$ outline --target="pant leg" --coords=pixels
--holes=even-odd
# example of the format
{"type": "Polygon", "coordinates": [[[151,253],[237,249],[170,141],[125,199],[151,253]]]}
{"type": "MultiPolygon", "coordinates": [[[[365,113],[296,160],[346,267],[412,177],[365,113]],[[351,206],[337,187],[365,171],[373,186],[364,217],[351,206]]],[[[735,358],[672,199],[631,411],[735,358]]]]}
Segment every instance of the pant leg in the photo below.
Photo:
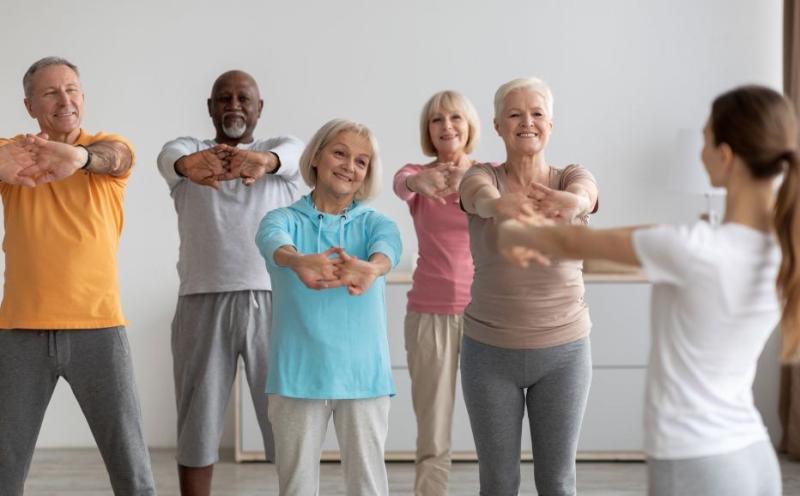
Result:
{"type": "Polygon", "coordinates": [[[302,496],[319,495],[320,457],[329,419],[334,405],[329,401],[291,398],[277,395],[269,395],[268,408],[268,416],[274,429],[275,453],[275,463],[279,481],[279,496],[302,496]]]}
{"type": "Polygon", "coordinates": [[[156,494],[148,450],[143,434],[141,413],[126,333],[123,327],[95,330],[59,331],[56,336],[58,352],[65,364],[63,375],[70,385],[90,427],[108,471],[115,496],[150,496],[156,494]]]}
{"type": "Polygon", "coordinates": [[[717,455],[683,459],[648,459],[648,494],[652,496],[705,495],[746,496],[779,496],[782,492],[781,475],[774,449],[768,441],[762,441],[733,452],[717,455]]]}
{"type": "Polygon", "coordinates": [[[0,480],[1,494],[9,496],[21,496],[45,412],[51,398],[58,379],[56,357],[49,353],[53,351],[50,340],[53,332],[26,330],[22,331],[2,330],[0,336],[0,480]]]}
{"type": "Polygon", "coordinates": [[[451,446],[452,424],[458,363],[463,327],[463,317],[459,315],[441,315],[408,311],[405,321],[405,344],[411,384],[412,401],[417,421],[417,440],[415,490],[416,496],[446,496],[451,462],[451,446]]]}
{"type": "Polygon", "coordinates": [[[250,307],[250,316],[246,329],[246,336],[240,349],[240,353],[243,359],[245,370],[256,415],[262,435],[267,460],[274,461],[274,442],[272,428],[267,415],[268,407],[268,397],[266,393],[266,382],[268,366],[268,354],[269,338],[271,330],[272,304],[271,291],[254,291],[250,294],[253,301],[250,307]]]}
{"type": "Polygon", "coordinates": [[[334,401],[333,419],[341,454],[347,496],[388,496],[388,478],[384,458],[384,448],[387,435],[390,400],[388,396],[375,398],[334,401]]]}
{"type": "Polygon", "coordinates": [[[481,496],[516,496],[520,485],[520,464],[522,421],[524,410],[524,394],[520,385],[522,366],[522,351],[499,348],[480,343],[465,336],[462,343],[461,366],[462,389],[478,456],[481,496]]]}
{"type": "Polygon", "coordinates": [[[532,439],[536,489],[541,496],[572,496],[576,494],[576,472],[575,459],[582,421],[588,397],[592,374],[590,339],[585,338],[574,342],[555,347],[526,351],[526,370],[533,371],[538,376],[536,382],[528,388],[526,399],[532,439]]]}
{"type": "Polygon", "coordinates": [[[204,467],[215,463],[218,459],[218,449],[224,426],[225,414],[236,372],[238,359],[236,326],[238,315],[236,304],[238,300],[250,303],[249,292],[230,292],[179,296],[172,327],[172,344],[173,366],[177,414],[177,462],[181,465],[191,467],[204,467]]]}

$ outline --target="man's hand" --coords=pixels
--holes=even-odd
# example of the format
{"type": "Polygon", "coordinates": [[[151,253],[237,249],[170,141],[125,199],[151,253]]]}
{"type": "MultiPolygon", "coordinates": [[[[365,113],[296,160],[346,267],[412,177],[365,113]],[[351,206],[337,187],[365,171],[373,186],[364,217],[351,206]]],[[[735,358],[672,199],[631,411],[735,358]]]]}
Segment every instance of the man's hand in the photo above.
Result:
{"type": "Polygon", "coordinates": [[[276,155],[270,152],[257,152],[240,149],[228,146],[230,153],[228,165],[228,169],[231,176],[235,178],[241,178],[244,185],[249,186],[266,174],[275,170],[278,165],[278,160],[276,155]]]}
{"type": "Polygon", "coordinates": [[[235,178],[228,169],[228,160],[231,154],[228,145],[219,145],[212,148],[193,153],[180,158],[175,164],[176,171],[195,183],[211,187],[218,190],[219,188],[219,181],[233,179],[235,178]]]}
{"type": "Polygon", "coordinates": [[[30,167],[35,165],[35,161],[33,155],[24,148],[20,143],[13,142],[0,147],[0,181],[8,184],[17,185],[22,185],[35,188],[36,184],[32,177],[20,174],[30,167]]]}
{"type": "Polygon", "coordinates": [[[368,261],[361,260],[354,256],[347,254],[343,248],[333,248],[339,256],[341,261],[337,267],[335,272],[341,283],[347,287],[349,294],[355,296],[360,295],[368,290],[380,274],[381,270],[378,264],[368,261]]]}
{"type": "Polygon", "coordinates": [[[21,143],[22,147],[32,156],[35,164],[19,172],[20,176],[31,178],[37,185],[62,179],[71,176],[85,164],[88,158],[88,151],[80,147],[48,140],[46,134],[36,135],[28,134],[21,143]]]}

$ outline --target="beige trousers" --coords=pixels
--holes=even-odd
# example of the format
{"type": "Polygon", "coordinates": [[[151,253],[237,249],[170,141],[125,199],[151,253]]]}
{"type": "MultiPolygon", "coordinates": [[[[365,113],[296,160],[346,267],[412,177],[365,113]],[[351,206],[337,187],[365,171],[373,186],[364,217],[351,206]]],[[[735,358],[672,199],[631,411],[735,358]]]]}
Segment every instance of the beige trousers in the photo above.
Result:
{"type": "Polygon", "coordinates": [[[451,435],[457,373],[463,328],[463,316],[420,313],[408,311],[405,321],[405,345],[411,382],[413,408],[417,419],[417,436],[415,496],[431,496],[446,495],[451,462],[451,435]]]}

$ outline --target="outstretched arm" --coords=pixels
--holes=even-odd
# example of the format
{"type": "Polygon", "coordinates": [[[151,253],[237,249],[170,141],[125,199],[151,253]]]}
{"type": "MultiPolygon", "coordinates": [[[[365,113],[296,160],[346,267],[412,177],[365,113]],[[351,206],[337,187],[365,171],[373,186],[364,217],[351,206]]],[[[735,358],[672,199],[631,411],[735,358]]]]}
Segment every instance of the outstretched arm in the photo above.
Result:
{"type": "Polygon", "coordinates": [[[128,146],[121,142],[113,141],[100,141],[87,146],[75,146],[64,143],[48,140],[46,136],[32,135],[28,134],[21,144],[33,157],[36,164],[19,173],[22,175],[33,178],[37,185],[66,178],[82,168],[90,172],[115,176],[125,175],[133,165],[133,155],[128,146]]]}
{"type": "Polygon", "coordinates": [[[571,259],[603,259],[625,264],[637,266],[641,265],[633,244],[633,233],[638,227],[595,230],[584,226],[537,226],[514,220],[508,220],[500,225],[498,231],[498,247],[506,258],[525,267],[534,257],[529,252],[537,252],[549,256],[571,259]]]}

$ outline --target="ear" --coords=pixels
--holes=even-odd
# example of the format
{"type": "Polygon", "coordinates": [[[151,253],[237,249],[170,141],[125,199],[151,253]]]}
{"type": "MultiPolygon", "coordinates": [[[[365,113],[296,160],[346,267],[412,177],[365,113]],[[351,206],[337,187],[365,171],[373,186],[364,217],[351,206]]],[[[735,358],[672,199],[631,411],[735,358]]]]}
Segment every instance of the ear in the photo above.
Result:
{"type": "Polygon", "coordinates": [[[500,134],[499,129],[499,125],[496,119],[497,118],[493,119],[493,126],[498,135],[500,134]]]}
{"type": "Polygon", "coordinates": [[[209,115],[209,116],[213,117],[212,106],[212,100],[213,99],[209,98],[207,100],[207,107],[209,115]]]}
{"type": "Polygon", "coordinates": [[[24,98],[24,104],[26,109],[31,118],[36,118],[36,117],[33,112],[32,107],[32,103],[28,98],[24,98]]]}
{"type": "Polygon", "coordinates": [[[263,100],[260,99],[259,102],[258,112],[258,116],[260,119],[263,108],[263,100]]]}
{"type": "Polygon", "coordinates": [[[735,155],[732,149],[728,144],[724,142],[717,146],[718,151],[721,165],[723,166],[722,168],[726,176],[730,175],[733,169],[735,155]]]}

